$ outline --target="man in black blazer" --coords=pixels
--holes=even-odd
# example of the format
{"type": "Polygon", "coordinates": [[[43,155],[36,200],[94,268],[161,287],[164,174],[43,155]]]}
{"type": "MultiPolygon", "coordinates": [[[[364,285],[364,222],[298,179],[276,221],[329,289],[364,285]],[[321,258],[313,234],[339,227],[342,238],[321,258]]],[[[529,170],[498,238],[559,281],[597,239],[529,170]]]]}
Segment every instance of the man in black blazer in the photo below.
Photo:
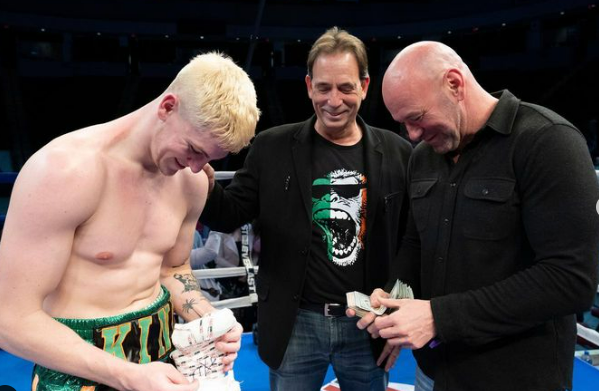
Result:
{"type": "Polygon", "coordinates": [[[367,125],[357,114],[369,86],[368,65],[365,45],[356,37],[334,27],[317,39],[309,54],[306,84],[316,115],[304,122],[279,126],[262,132],[255,138],[242,168],[235,175],[230,185],[225,188],[215,184],[200,220],[212,229],[228,232],[256,217],[260,223],[262,247],[259,272],[257,277],[259,348],[260,356],[270,368],[271,390],[320,390],[328,367],[331,363],[343,390],[385,390],[388,377],[385,371],[394,363],[396,356],[388,349],[383,355],[381,342],[371,340],[367,332],[357,328],[355,320],[345,316],[346,291],[369,292],[384,285],[406,219],[405,176],[411,148],[408,142],[392,132],[367,125]]]}

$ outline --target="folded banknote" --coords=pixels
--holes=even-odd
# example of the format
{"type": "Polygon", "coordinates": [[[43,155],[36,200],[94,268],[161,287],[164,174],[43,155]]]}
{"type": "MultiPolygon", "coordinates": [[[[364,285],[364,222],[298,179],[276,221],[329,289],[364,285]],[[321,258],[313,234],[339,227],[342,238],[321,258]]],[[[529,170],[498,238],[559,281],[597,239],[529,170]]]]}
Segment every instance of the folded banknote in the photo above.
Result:
{"type": "MultiPolygon", "coordinates": [[[[379,316],[384,314],[388,309],[382,305],[376,308],[372,308],[370,301],[370,297],[360,292],[354,291],[346,293],[347,302],[347,306],[356,312],[357,316],[362,317],[370,312],[372,312],[379,316]]],[[[395,299],[413,299],[414,297],[411,287],[397,279],[390,294],[390,298],[395,299]]]]}

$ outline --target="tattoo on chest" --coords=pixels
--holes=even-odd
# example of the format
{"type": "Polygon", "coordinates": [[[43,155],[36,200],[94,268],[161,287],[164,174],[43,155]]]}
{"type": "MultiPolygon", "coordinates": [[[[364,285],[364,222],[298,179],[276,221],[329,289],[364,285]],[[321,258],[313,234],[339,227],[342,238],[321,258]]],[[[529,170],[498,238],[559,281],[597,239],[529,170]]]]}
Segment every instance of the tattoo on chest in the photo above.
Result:
{"type": "Polygon", "coordinates": [[[181,282],[184,286],[182,293],[193,291],[196,291],[200,292],[200,288],[198,283],[195,277],[191,274],[175,274],[174,277],[177,280],[181,282]]]}

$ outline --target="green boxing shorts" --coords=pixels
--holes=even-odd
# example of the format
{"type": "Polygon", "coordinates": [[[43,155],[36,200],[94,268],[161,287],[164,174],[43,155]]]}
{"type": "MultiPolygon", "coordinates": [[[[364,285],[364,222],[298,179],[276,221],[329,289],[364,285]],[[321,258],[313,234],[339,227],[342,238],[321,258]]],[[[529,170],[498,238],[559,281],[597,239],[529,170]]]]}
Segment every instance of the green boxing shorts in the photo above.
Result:
{"type": "MultiPolygon", "coordinates": [[[[171,336],[174,324],[173,306],[170,302],[170,293],[162,286],[162,292],[154,302],[145,308],[126,314],[110,317],[91,319],[74,319],[54,318],[59,322],[74,330],[85,341],[121,359],[141,364],[155,361],[170,362],[169,356],[173,349],[171,341],[171,336]]],[[[41,366],[35,365],[33,372],[32,391],[96,391],[113,390],[108,386],[53,370],[41,366]]]]}

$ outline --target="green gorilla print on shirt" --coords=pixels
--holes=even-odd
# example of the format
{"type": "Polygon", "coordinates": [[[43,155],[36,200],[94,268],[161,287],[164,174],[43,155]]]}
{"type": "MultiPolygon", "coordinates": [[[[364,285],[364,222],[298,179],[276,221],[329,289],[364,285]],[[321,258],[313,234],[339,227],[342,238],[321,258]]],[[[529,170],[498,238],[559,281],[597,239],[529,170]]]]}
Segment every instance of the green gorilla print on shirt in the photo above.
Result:
{"type": "Polygon", "coordinates": [[[324,177],[314,180],[312,187],[312,212],[313,220],[323,231],[322,238],[326,245],[328,259],[340,266],[348,266],[354,264],[364,246],[363,239],[365,231],[366,201],[366,177],[359,172],[340,169],[331,172],[324,177]]]}

